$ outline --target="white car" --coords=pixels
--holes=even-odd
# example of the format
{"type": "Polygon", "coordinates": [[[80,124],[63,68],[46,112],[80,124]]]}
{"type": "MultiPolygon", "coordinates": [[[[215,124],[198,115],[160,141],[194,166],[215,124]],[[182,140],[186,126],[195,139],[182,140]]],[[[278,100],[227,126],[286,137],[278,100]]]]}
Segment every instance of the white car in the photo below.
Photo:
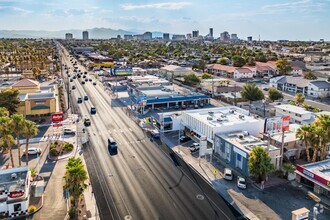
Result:
{"type": "Polygon", "coordinates": [[[68,128],[64,128],[64,135],[69,134],[75,134],[75,131],[72,129],[68,128]]]}
{"type": "Polygon", "coordinates": [[[28,148],[27,154],[25,149],[24,152],[23,150],[24,155],[34,155],[39,154],[40,156],[41,152],[41,149],[39,148],[28,148]]]}
{"type": "Polygon", "coordinates": [[[199,143],[193,143],[189,148],[191,153],[193,153],[199,151],[200,147],[199,148],[199,143]]]}
{"type": "Polygon", "coordinates": [[[237,181],[237,187],[242,189],[246,189],[246,182],[245,178],[238,176],[237,181]]]}
{"type": "Polygon", "coordinates": [[[225,168],[224,171],[224,179],[229,180],[231,181],[233,178],[232,170],[228,168],[225,168]]]}

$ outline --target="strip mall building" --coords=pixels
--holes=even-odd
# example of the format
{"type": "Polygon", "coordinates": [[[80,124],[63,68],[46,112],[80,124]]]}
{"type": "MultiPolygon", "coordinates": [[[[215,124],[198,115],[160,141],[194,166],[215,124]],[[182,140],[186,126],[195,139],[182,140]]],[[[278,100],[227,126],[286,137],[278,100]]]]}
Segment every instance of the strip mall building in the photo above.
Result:
{"type": "Polygon", "coordinates": [[[313,187],[315,193],[322,194],[326,195],[326,196],[330,197],[330,159],[318,162],[304,165],[299,165],[297,166],[297,170],[295,172],[296,174],[296,178],[297,182],[301,183],[308,186],[313,187]]]}

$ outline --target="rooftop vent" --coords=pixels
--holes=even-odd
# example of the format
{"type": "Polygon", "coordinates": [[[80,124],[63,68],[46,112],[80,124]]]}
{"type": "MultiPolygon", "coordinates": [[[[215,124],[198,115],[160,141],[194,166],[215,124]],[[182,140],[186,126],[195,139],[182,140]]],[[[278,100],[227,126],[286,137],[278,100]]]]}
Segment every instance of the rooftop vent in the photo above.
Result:
{"type": "Polygon", "coordinates": [[[12,173],[11,176],[12,181],[13,180],[17,179],[17,174],[16,173],[12,173]]]}
{"type": "Polygon", "coordinates": [[[214,112],[211,111],[207,113],[211,116],[214,116],[214,112]]]}
{"type": "Polygon", "coordinates": [[[230,110],[229,113],[234,114],[235,112],[235,110],[230,110]]]}

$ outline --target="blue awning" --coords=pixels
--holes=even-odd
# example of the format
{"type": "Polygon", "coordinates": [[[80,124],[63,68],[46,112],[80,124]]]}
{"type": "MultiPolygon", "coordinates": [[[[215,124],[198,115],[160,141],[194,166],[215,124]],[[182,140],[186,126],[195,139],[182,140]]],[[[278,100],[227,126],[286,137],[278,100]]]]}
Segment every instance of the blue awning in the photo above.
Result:
{"type": "Polygon", "coordinates": [[[164,122],[172,122],[172,118],[170,117],[166,117],[168,118],[164,118],[164,122]]]}

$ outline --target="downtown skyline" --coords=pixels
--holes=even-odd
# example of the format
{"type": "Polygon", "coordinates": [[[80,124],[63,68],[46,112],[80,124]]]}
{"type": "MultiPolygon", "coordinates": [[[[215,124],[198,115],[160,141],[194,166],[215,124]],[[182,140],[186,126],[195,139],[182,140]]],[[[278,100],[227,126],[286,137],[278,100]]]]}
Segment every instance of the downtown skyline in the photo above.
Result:
{"type": "Polygon", "coordinates": [[[200,35],[206,35],[210,27],[214,28],[214,36],[218,37],[221,32],[237,33],[240,39],[246,39],[247,35],[256,39],[260,36],[261,40],[276,40],[280,39],[295,40],[318,40],[322,38],[329,41],[330,31],[327,23],[330,19],[330,15],[326,12],[330,11],[330,0],[305,0],[279,1],[271,0],[267,1],[253,0],[248,2],[241,0],[234,1],[224,0],[210,0],[206,3],[199,0],[191,0],[175,1],[167,0],[163,1],[147,0],[126,1],[114,0],[110,1],[100,0],[93,1],[87,0],[73,0],[69,2],[61,2],[57,0],[46,2],[38,0],[0,0],[0,17],[1,21],[0,30],[43,30],[52,31],[76,29],[88,29],[100,27],[138,32],[149,31],[156,31],[177,34],[191,33],[192,30],[199,30],[200,35]]]}

